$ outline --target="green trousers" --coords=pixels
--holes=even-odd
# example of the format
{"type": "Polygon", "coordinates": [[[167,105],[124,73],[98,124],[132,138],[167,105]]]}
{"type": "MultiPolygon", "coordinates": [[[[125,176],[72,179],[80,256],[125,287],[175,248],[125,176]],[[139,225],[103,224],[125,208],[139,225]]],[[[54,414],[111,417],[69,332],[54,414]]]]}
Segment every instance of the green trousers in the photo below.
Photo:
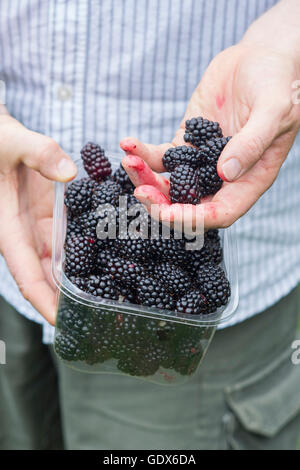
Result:
{"type": "Polygon", "coordinates": [[[86,374],[72,370],[57,360],[50,347],[43,345],[41,341],[41,327],[25,319],[4,301],[0,299],[0,339],[6,342],[6,364],[0,364],[0,449],[155,449],[297,449],[300,432],[300,365],[291,359],[295,351],[292,346],[296,336],[298,313],[298,296],[296,289],[268,310],[238,325],[216,332],[205,359],[194,377],[186,384],[176,387],[158,385],[123,376],[86,374]]]}

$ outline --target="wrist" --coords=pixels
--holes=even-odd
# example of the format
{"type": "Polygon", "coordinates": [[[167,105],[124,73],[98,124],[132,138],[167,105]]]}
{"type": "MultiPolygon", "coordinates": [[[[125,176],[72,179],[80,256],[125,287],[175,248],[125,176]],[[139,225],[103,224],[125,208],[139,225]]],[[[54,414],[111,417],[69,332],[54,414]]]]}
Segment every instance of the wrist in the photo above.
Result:
{"type": "Polygon", "coordinates": [[[300,65],[300,4],[299,0],[281,0],[278,4],[268,11],[252,24],[246,32],[240,44],[250,47],[260,47],[291,58],[295,64],[300,65]]]}

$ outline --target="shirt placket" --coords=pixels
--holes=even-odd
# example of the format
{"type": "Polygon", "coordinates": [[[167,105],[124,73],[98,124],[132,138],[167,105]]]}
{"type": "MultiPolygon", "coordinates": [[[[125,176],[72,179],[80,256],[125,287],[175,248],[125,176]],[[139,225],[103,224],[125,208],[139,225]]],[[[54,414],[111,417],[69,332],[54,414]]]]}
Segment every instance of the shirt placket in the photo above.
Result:
{"type": "Polygon", "coordinates": [[[87,45],[87,26],[88,2],[65,0],[49,1],[48,30],[48,56],[46,73],[45,126],[45,133],[58,142],[73,158],[77,156],[82,145],[83,133],[83,106],[85,65],[87,45]]]}

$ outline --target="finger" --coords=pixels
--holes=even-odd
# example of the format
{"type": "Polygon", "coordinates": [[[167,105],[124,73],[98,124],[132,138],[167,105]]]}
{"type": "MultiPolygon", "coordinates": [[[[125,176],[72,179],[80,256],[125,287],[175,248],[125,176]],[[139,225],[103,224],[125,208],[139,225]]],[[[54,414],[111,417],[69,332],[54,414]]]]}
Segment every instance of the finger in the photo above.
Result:
{"type": "Polygon", "coordinates": [[[122,159],[122,165],[124,169],[125,169],[131,180],[133,184],[137,187],[144,185],[150,185],[156,188],[168,197],[169,195],[170,184],[169,180],[165,178],[161,175],[153,172],[146,162],[139,157],[132,155],[128,155],[122,159]]]}
{"type": "Polygon", "coordinates": [[[8,267],[18,286],[23,296],[53,325],[55,321],[55,293],[47,281],[39,258],[32,241],[28,239],[25,228],[20,217],[20,212],[17,195],[11,187],[11,183],[1,185],[2,190],[0,196],[5,194],[7,203],[2,209],[1,214],[1,224],[5,229],[0,232],[0,243],[1,251],[7,263],[8,267]]]}
{"type": "Polygon", "coordinates": [[[184,130],[180,128],[177,132],[172,142],[170,143],[164,143],[159,145],[145,144],[141,142],[137,139],[133,137],[128,137],[120,141],[120,147],[128,154],[134,155],[138,156],[148,163],[149,166],[155,171],[160,173],[166,171],[162,163],[162,158],[164,154],[169,148],[180,145],[186,145],[183,138],[184,130]]]}
{"type": "Polygon", "coordinates": [[[240,177],[250,169],[258,162],[265,152],[270,146],[279,133],[280,118],[277,110],[272,112],[265,107],[263,108],[260,107],[253,111],[246,125],[229,141],[221,155],[218,162],[218,175],[225,181],[233,181],[240,177]]]}
{"type": "Polygon", "coordinates": [[[10,232],[2,251],[10,271],[16,282],[24,298],[30,302],[36,310],[40,312],[43,317],[53,325],[55,322],[55,303],[56,299],[54,290],[50,286],[45,277],[45,275],[39,259],[33,247],[29,245],[24,241],[14,232],[10,232]]]}
{"type": "Polygon", "coordinates": [[[38,133],[29,130],[9,116],[1,116],[0,122],[1,130],[1,166],[4,173],[9,172],[14,165],[22,162],[27,166],[39,172],[45,177],[49,179],[64,182],[71,180],[76,176],[77,170],[75,165],[70,158],[60,147],[55,141],[48,137],[38,133]]]}

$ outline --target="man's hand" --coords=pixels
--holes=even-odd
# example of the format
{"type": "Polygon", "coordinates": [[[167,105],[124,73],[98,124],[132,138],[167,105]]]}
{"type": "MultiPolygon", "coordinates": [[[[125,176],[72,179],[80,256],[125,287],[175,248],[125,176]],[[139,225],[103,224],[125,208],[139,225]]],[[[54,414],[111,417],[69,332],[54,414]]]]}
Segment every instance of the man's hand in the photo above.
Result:
{"type": "Polygon", "coordinates": [[[0,198],[1,202],[0,217],[0,250],[6,260],[11,273],[15,279],[23,296],[53,325],[55,321],[55,290],[51,276],[51,240],[53,197],[53,185],[50,180],[63,181],[71,180],[76,174],[76,168],[71,160],[52,139],[37,133],[28,130],[7,114],[1,114],[0,119],[0,198]]]}
{"type": "Polygon", "coordinates": [[[199,85],[195,91],[188,106],[183,120],[172,142],[156,146],[144,144],[133,138],[127,138],[121,141],[121,148],[128,154],[123,160],[123,165],[136,187],[135,195],[149,210],[152,204],[161,204],[160,220],[173,222],[180,219],[185,206],[169,203],[169,182],[158,173],[163,172],[162,157],[165,151],[171,146],[186,145],[183,139],[185,119],[200,116],[219,122],[225,136],[232,135],[218,162],[218,174],[224,181],[220,191],[189,211],[194,221],[198,212],[201,221],[202,214],[206,228],[228,227],[249,210],[258,199],[273,183],[294,141],[300,125],[300,106],[292,103],[292,83],[300,77],[300,61],[296,54],[285,53],[261,44],[253,43],[248,39],[222,52],[212,61],[199,85]]]}

